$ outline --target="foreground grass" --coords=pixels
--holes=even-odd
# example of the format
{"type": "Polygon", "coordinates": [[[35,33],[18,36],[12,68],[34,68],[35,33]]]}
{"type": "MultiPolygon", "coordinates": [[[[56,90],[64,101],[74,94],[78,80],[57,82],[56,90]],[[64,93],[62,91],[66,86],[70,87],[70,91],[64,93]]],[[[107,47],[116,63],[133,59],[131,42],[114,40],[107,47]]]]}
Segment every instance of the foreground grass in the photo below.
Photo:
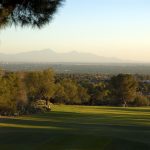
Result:
{"type": "Polygon", "coordinates": [[[14,118],[0,118],[0,150],[63,150],[150,150],[150,108],[128,108],[106,107],[97,107],[75,106],[53,106],[53,111],[49,113],[40,115],[27,116],[14,118]]]}

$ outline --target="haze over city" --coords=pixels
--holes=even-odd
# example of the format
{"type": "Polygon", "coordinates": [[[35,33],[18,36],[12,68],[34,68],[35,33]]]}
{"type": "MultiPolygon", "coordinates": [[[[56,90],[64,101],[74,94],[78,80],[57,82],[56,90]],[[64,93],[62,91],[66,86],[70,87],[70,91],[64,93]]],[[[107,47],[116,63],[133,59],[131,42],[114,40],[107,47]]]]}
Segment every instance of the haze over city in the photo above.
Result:
{"type": "Polygon", "coordinates": [[[150,4],[150,0],[104,0],[106,1],[100,0],[67,0],[64,4],[55,15],[53,20],[51,24],[46,26],[40,30],[37,29],[16,27],[13,26],[0,31],[0,53],[15,53],[26,52],[36,50],[48,49],[52,49],[57,52],[63,53],[73,51],[92,53],[100,56],[109,57],[113,57],[125,60],[133,60],[137,61],[150,62],[150,41],[149,43],[150,35],[150,10],[149,8],[150,4]]]}

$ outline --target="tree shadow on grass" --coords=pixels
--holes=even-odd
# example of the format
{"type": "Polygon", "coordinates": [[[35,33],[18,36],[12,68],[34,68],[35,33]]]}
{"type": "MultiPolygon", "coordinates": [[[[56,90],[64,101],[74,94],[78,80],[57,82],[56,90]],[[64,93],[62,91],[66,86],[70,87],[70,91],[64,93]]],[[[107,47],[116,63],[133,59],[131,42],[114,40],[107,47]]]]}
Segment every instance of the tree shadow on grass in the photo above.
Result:
{"type": "MultiPolygon", "coordinates": [[[[29,116],[14,118],[0,118],[0,147],[3,147],[4,150],[10,148],[16,150],[28,148],[28,150],[33,149],[31,150],[37,149],[36,150],[44,148],[44,150],[51,148],[60,149],[76,150],[85,149],[104,149],[108,150],[133,149],[140,150],[150,149],[150,141],[149,143],[150,135],[150,126],[142,124],[143,120],[136,121],[133,116],[127,118],[127,115],[107,114],[90,114],[67,112],[57,112],[59,111],[38,115],[29,116]]],[[[144,115],[143,117],[145,122],[150,122],[144,115]]]]}

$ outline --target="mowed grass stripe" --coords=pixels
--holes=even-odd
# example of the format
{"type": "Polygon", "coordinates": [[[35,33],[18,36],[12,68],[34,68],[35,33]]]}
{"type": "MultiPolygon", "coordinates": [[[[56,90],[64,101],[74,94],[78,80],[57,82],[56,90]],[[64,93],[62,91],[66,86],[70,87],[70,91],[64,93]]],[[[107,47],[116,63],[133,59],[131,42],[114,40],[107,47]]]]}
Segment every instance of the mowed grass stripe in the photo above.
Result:
{"type": "Polygon", "coordinates": [[[52,108],[52,112],[44,114],[25,116],[13,118],[7,117],[0,118],[0,149],[3,150],[9,150],[7,149],[16,150],[24,149],[29,150],[48,150],[52,149],[65,150],[104,150],[150,150],[150,107],[142,108],[131,108],[109,107],[87,106],[76,106],[54,105],[52,108]]]}

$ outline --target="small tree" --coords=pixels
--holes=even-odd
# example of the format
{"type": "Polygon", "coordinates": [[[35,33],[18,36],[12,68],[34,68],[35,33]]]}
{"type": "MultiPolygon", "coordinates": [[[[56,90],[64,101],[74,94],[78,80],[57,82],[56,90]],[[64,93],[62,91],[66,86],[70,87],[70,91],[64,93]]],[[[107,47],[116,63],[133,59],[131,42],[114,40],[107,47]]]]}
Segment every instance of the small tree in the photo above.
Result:
{"type": "Polygon", "coordinates": [[[132,103],[132,105],[137,107],[142,106],[149,106],[150,104],[150,100],[145,96],[141,94],[137,94],[137,95],[132,103]]]}
{"type": "Polygon", "coordinates": [[[77,94],[78,89],[76,85],[76,82],[69,79],[65,79],[59,83],[63,86],[65,95],[64,96],[66,105],[67,104],[79,104],[80,103],[80,99],[79,101],[77,94]]]}
{"type": "Polygon", "coordinates": [[[88,101],[90,97],[89,96],[86,89],[81,86],[74,81],[70,79],[65,79],[61,81],[59,81],[61,82],[56,85],[56,91],[54,97],[54,102],[57,103],[74,104],[86,104],[88,101]]]}
{"type": "Polygon", "coordinates": [[[81,104],[87,104],[89,102],[90,98],[89,93],[88,95],[87,89],[83,88],[82,86],[78,85],[78,96],[81,102],[81,104]]]}
{"type": "Polygon", "coordinates": [[[105,83],[101,82],[97,84],[94,84],[93,88],[92,92],[93,90],[91,101],[92,105],[103,105],[107,103],[109,102],[107,102],[108,96],[110,92],[107,88],[107,85],[105,83]]]}
{"type": "Polygon", "coordinates": [[[138,87],[137,81],[133,75],[125,74],[119,74],[119,75],[112,77],[110,82],[111,84],[111,88],[112,96],[117,99],[117,103],[120,104],[124,105],[126,107],[128,103],[129,102],[133,100],[136,95],[137,91],[137,87],[138,87]]]}
{"type": "Polygon", "coordinates": [[[7,74],[0,78],[0,113],[5,115],[9,115],[15,113],[17,110],[17,100],[16,96],[17,98],[18,88],[18,78],[15,73],[7,73],[7,74]]]}
{"type": "Polygon", "coordinates": [[[16,106],[17,104],[17,108],[20,114],[21,113],[25,113],[26,109],[27,104],[28,106],[28,101],[26,87],[25,86],[24,79],[25,73],[21,72],[23,73],[20,72],[15,74],[17,75],[17,85],[16,98],[17,102],[16,106]]]}
{"type": "Polygon", "coordinates": [[[27,91],[28,96],[31,101],[39,100],[42,99],[47,101],[47,103],[49,102],[53,95],[55,91],[54,77],[54,73],[53,71],[49,69],[49,70],[33,72],[27,73],[27,75],[25,79],[25,80],[27,91]]]}
{"type": "Polygon", "coordinates": [[[65,94],[64,87],[59,83],[57,83],[55,87],[55,93],[53,99],[53,101],[51,102],[59,104],[64,104],[65,102],[65,94]]]}

